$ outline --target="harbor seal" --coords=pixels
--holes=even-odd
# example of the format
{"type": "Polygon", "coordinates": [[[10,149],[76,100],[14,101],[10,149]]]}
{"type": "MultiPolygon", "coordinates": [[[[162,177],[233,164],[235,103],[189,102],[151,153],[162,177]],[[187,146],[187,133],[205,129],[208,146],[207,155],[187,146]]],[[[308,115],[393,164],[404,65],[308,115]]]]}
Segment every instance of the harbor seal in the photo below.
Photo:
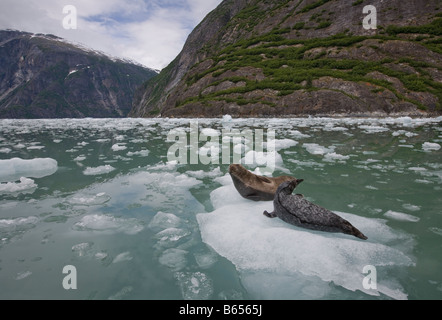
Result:
{"type": "Polygon", "coordinates": [[[277,189],[280,184],[286,181],[291,181],[296,178],[290,176],[266,177],[254,174],[239,164],[231,164],[229,167],[229,172],[235,187],[242,197],[255,201],[269,201],[273,200],[277,189]]]}
{"type": "Polygon", "coordinates": [[[271,214],[264,210],[264,215],[270,218],[279,218],[288,223],[300,227],[315,230],[328,232],[349,234],[364,240],[368,238],[349,222],[341,217],[328,210],[310,202],[303,197],[303,195],[297,194],[292,194],[293,191],[300,182],[299,180],[295,179],[291,181],[283,182],[278,188],[274,200],[274,210],[271,214]]]}

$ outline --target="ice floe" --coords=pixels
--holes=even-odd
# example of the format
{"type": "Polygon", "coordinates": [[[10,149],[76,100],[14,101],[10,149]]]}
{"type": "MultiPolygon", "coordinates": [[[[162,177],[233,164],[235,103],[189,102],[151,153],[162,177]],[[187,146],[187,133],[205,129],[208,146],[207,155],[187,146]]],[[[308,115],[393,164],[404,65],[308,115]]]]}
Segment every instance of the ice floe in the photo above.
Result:
{"type": "Polygon", "coordinates": [[[155,246],[163,248],[168,248],[176,246],[181,243],[181,241],[187,237],[189,234],[190,236],[190,231],[178,228],[168,228],[164,230],[159,232],[154,237],[158,239],[157,245],[155,246]]]}
{"type": "Polygon", "coordinates": [[[134,258],[130,255],[130,253],[129,251],[118,254],[113,260],[112,263],[118,263],[126,261],[130,261],[134,258]]]}
{"type": "Polygon", "coordinates": [[[84,175],[100,175],[109,173],[115,170],[115,168],[110,165],[102,165],[104,166],[92,167],[87,167],[83,172],[84,175]]]}
{"type": "Polygon", "coordinates": [[[90,206],[101,205],[109,201],[111,198],[110,196],[103,192],[95,194],[78,194],[68,198],[67,202],[72,205],[81,206],[90,206]]]}
{"type": "Polygon", "coordinates": [[[170,248],[165,250],[159,258],[159,262],[163,265],[169,268],[174,271],[178,271],[183,269],[187,264],[187,259],[188,251],[174,248],[170,248]]]}
{"type": "Polygon", "coordinates": [[[54,174],[58,170],[58,165],[57,161],[51,158],[39,158],[31,159],[27,160],[19,158],[11,158],[13,159],[0,160],[0,181],[6,182],[7,181],[18,181],[21,177],[34,178],[40,178],[54,174]]]}
{"type": "Polygon", "coordinates": [[[153,218],[149,224],[148,227],[154,231],[156,232],[169,228],[174,228],[179,227],[182,222],[182,219],[171,213],[159,212],[153,217],[153,218]]]}
{"type": "Polygon", "coordinates": [[[134,218],[118,218],[108,214],[90,214],[92,215],[87,215],[81,218],[82,219],[74,224],[73,229],[77,231],[93,231],[107,233],[111,234],[114,233],[124,233],[129,235],[133,235],[140,232],[145,228],[142,222],[134,218]]]}
{"type": "MultiPolygon", "coordinates": [[[[214,207],[214,212],[197,214],[197,218],[203,241],[221,255],[228,259],[235,265],[247,287],[260,297],[260,293],[271,283],[275,290],[282,287],[287,291],[285,297],[299,297],[298,290],[286,285],[287,277],[292,277],[293,282],[302,281],[312,282],[313,287],[310,285],[301,289],[311,292],[327,290],[329,281],[350,291],[359,290],[370,295],[386,295],[396,299],[405,299],[407,295],[399,284],[393,283],[383,286],[378,286],[378,290],[365,290],[362,285],[362,270],[365,265],[373,265],[382,268],[414,265],[413,259],[399,249],[393,247],[389,244],[399,239],[411,241],[407,235],[397,233],[387,227],[384,220],[366,218],[342,212],[337,213],[351,222],[368,236],[369,241],[362,241],[345,235],[311,231],[291,226],[278,219],[269,219],[261,213],[265,210],[272,210],[273,202],[251,203],[236,196],[232,185],[225,185],[211,192],[211,200],[214,207]],[[227,204],[225,198],[230,199],[227,204]],[[263,281],[270,278],[269,282],[263,281]]],[[[272,291],[265,295],[265,299],[278,298],[272,291]]],[[[309,298],[319,298],[323,295],[314,295],[309,298]]]]}
{"type": "Polygon", "coordinates": [[[131,286],[126,286],[121,289],[121,290],[114,294],[109,297],[108,300],[121,300],[125,298],[127,296],[133,291],[133,287],[131,286]]]}
{"type": "Polygon", "coordinates": [[[142,150],[133,152],[129,152],[128,151],[127,156],[134,156],[134,155],[143,157],[147,157],[149,155],[150,151],[146,149],[142,150]]]}
{"type": "Polygon", "coordinates": [[[205,273],[199,272],[178,272],[174,275],[180,286],[182,296],[184,300],[207,300],[211,298],[213,294],[213,281],[205,273]]]}
{"type": "Polygon", "coordinates": [[[216,167],[211,171],[205,171],[201,170],[195,171],[186,171],[186,174],[192,177],[199,179],[209,178],[213,178],[221,176],[222,174],[220,167],[216,167]]]}
{"type": "Polygon", "coordinates": [[[417,222],[421,219],[420,218],[412,215],[400,212],[389,210],[384,215],[384,216],[392,219],[402,221],[417,222]]]}
{"type": "Polygon", "coordinates": [[[328,148],[318,145],[320,144],[312,143],[304,143],[303,146],[310,154],[315,155],[323,155],[327,153],[333,153],[335,148],[333,146],[328,148]]]}
{"type": "Polygon", "coordinates": [[[37,187],[37,185],[34,180],[27,178],[21,177],[19,182],[14,182],[0,183],[0,194],[7,194],[32,193],[37,187]]]}
{"type": "Polygon", "coordinates": [[[332,152],[330,153],[326,153],[324,156],[324,161],[333,162],[337,161],[342,162],[346,162],[344,161],[350,159],[350,156],[345,156],[340,154],[334,153],[336,152],[332,152]]]}
{"type": "Polygon", "coordinates": [[[126,146],[120,143],[118,143],[113,145],[112,145],[111,149],[114,151],[119,151],[126,150],[127,148],[126,146]]]}
{"type": "Polygon", "coordinates": [[[426,151],[436,151],[440,149],[442,147],[437,143],[425,142],[422,146],[423,150],[426,151]]]}
{"type": "Polygon", "coordinates": [[[21,272],[17,273],[16,278],[15,276],[15,280],[22,280],[30,276],[31,274],[32,276],[32,272],[28,270],[28,271],[21,272]]]}

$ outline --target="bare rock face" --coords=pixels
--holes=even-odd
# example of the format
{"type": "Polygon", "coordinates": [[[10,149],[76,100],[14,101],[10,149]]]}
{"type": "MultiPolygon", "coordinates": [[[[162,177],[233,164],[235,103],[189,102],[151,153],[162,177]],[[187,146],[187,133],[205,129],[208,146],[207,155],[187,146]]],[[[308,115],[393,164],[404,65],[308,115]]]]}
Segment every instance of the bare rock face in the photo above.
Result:
{"type": "Polygon", "coordinates": [[[442,6],[438,0],[418,1],[406,0],[374,1],[356,0],[292,0],[283,1],[243,0],[239,1],[225,0],[201,22],[192,33],[178,57],[157,76],[149,80],[137,91],[130,116],[153,117],[217,117],[228,113],[233,116],[250,117],[290,116],[299,115],[385,115],[394,114],[423,115],[440,114],[442,110],[442,85],[441,81],[442,59],[441,39],[442,31],[442,6]],[[366,16],[363,12],[365,4],[376,7],[377,29],[365,30],[362,22],[366,16]]]}
{"type": "Polygon", "coordinates": [[[0,31],[0,118],[32,118],[125,117],[131,109],[132,101],[135,91],[143,82],[156,75],[155,71],[146,68],[126,61],[112,59],[100,53],[77,47],[51,35],[36,34],[14,31],[0,31]]]}

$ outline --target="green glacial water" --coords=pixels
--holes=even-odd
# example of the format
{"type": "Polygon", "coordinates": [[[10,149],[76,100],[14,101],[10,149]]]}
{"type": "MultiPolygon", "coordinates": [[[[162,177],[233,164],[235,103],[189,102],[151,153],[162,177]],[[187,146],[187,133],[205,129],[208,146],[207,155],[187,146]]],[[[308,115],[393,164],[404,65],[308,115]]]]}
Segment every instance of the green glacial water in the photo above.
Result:
{"type": "MultiPolygon", "coordinates": [[[[442,299],[442,118],[419,119],[403,118],[368,119],[360,118],[224,119],[162,119],[0,120],[0,299],[313,299],[442,299]],[[305,180],[296,190],[309,200],[333,211],[348,220],[369,238],[365,241],[347,235],[318,232],[291,226],[278,219],[268,219],[262,213],[273,208],[273,202],[254,202],[241,198],[233,186],[226,161],[199,161],[189,165],[172,160],[170,149],[176,142],[167,139],[174,132],[191,133],[191,122],[202,134],[220,137],[218,142],[226,142],[223,130],[250,130],[256,138],[261,131],[268,148],[273,145],[275,152],[257,153],[247,139],[232,141],[230,155],[241,153],[243,165],[255,173],[263,173],[264,159],[275,161],[273,176],[289,174],[305,180]],[[363,286],[369,276],[372,287],[363,286]],[[255,155],[254,162],[244,163],[255,155]],[[375,267],[367,272],[365,266],[375,267]],[[276,139],[270,139],[273,130],[276,139]]],[[[215,154],[217,150],[201,141],[198,146],[200,154],[215,154]]],[[[188,145],[181,149],[190,159],[196,150],[188,145]]]]}

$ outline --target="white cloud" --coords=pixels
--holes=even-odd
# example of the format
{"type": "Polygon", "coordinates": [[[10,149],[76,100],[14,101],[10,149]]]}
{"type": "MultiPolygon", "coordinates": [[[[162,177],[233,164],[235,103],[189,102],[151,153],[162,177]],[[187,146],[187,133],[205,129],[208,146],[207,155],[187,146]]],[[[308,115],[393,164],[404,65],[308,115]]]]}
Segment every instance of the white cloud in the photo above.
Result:
{"type": "Polygon", "coordinates": [[[96,0],[71,0],[66,3],[61,3],[57,0],[0,0],[0,29],[14,29],[36,33],[51,33],[68,40],[81,43],[96,50],[100,50],[114,56],[132,59],[149,67],[161,69],[171,62],[181,50],[188,35],[197,24],[203,19],[205,15],[217,6],[222,0],[96,0]],[[65,16],[62,11],[65,4],[73,5],[77,8],[78,22],[76,30],[65,30],[61,24],[65,16]]]}

